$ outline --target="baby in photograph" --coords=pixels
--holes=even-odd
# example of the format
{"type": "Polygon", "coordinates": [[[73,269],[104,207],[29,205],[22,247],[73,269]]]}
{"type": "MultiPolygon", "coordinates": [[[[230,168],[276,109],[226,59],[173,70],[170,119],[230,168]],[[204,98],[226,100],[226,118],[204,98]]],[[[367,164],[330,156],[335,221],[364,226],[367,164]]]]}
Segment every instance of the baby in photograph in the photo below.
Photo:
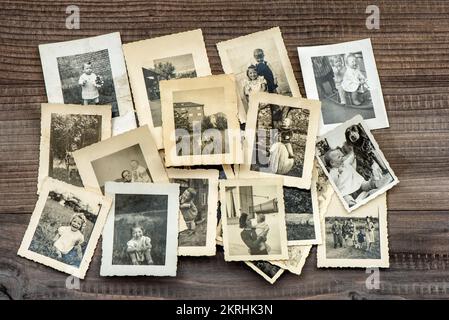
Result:
{"type": "MultiPolygon", "coordinates": [[[[268,224],[266,223],[264,214],[258,214],[255,221],[253,223],[257,237],[267,239],[267,236],[270,229],[268,224]]],[[[267,245],[265,240],[260,242],[259,250],[261,251],[265,251],[268,253],[270,250],[270,248],[268,244],[267,245]]]]}
{"type": "Polygon", "coordinates": [[[140,164],[138,160],[132,160],[131,163],[131,170],[132,182],[147,182],[145,183],[152,182],[152,181],[148,173],[146,168],[141,165],[140,164]]]}
{"type": "Polygon", "coordinates": [[[371,179],[368,181],[363,178],[355,169],[356,161],[355,154],[348,147],[346,156],[340,148],[333,149],[329,149],[324,156],[325,165],[329,168],[329,174],[332,180],[336,185],[341,194],[350,207],[356,204],[360,200],[364,199],[371,195],[388,182],[387,178],[378,180],[371,179]]]}
{"type": "Polygon", "coordinates": [[[53,243],[55,252],[58,259],[64,259],[68,258],[67,255],[75,255],[78,260],[82,259],[83,254],[81,246],[83,244],[84,240],[83,230],[86,224],[86,219],[83,213],[75,213],[70,220],[69,225],[59,227],[53,243]]]}
{"type": "Polygon", "coordinates": [[[98,89],[102,87],[104,83],[103,79],[99,76],[93,73],[93,67],[91,61],[83,64],[83,72],[80,77],[78,82],[82,89],[82,95],[83,105],[95,104],[99,104],[99,91],[98,89]]]}
{"type": "Polygon", "coordinates": [[[346,57],[347,67],[344,73],[343,78],[341,82],[341,88],[345,91],[351,93],[352,103],[355,105],[360,105],[364,102],[363,99],[365,93],[370,90],[367,79],[366,79],[365,75],[361,72],[357,61],[357,57],[353,54],[350,54],[346,57]]]}
{"type": "Polygon", "coordinates": [[[153,264],[151,253],[152,246],[150,237],[144,235],[144,230],[142,226],[135,224],[131,229],[131,233],[132,237],[127,243],[127,252],[131,260],[133,265],[141,265],[145,264],[149,265],[153,264]]]}

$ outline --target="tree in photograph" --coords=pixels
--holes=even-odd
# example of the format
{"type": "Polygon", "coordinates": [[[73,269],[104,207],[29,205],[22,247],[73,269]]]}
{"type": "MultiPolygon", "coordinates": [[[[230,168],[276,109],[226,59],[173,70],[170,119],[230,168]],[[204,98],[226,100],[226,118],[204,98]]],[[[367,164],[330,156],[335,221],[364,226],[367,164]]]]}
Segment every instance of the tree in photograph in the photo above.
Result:
{"type": "Polygon", "coordinates": [[[176,69],[174,65],[170,62],[164,62],[166,63],[159,62],[161,63],[157,63],[154,69],[155,71],[156,72],[161,75],[162,78],[168,80],[176,77],[176,69]]]}

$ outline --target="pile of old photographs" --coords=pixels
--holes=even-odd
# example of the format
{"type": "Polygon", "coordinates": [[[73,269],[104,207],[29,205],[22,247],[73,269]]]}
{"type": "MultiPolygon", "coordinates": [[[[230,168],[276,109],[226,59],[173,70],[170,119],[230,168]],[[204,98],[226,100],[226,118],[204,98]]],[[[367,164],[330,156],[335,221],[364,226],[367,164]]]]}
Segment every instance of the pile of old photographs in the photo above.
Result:
{"type": "Polygon", "coordinates": [[[122,45],[119,33],[39,46],[49,104],[42,104],[38,200],[18,253],[21,256],[84,279],[98,241],[102,234],[102,256],[100,274],[104,276],[176,276],[178,256],[214,256],[218,245],[223,246],[225,261],[242,261],[272,284],[286,269],[299,276],[313,244],[318,246],[317,267],[389,267],[386,191],[399,182],[369,130],[389,127],[370,39],[332,45],[297,48],[308,98],[302,99],[279,27],[216,44],[225,74],[212,75],[201,29],[122,45]]]}

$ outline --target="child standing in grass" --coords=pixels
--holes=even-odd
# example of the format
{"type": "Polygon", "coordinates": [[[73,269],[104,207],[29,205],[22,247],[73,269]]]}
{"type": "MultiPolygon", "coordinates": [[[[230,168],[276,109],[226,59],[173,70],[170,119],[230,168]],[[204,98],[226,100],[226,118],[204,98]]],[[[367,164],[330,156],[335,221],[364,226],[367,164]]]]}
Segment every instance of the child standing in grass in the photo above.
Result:
{"type": "Polygon", "coordinates": [[[99,104],[99,93],[98,89],[102,87],[104,82],[101,77],[96,75],[93,71],[92,65],[91,61],[83,64],[83,72],[80,77],[78,82],[82,89],[82,95],[83,105],[95,104],[99,104]]]}
{"type": "Polygon", "coordinates": [[[82,259],[83,254],[81,246],[84,241],[83,231],[86,224],[86,219],[83,213],[75,213],[71,218],[68,226],[61,226],[58,230],[57,234],[53,240],[54,244],[55,251],[58,259],[62,259],[66,255],[70,253],[75,248],[79,261],[82,259]]]}

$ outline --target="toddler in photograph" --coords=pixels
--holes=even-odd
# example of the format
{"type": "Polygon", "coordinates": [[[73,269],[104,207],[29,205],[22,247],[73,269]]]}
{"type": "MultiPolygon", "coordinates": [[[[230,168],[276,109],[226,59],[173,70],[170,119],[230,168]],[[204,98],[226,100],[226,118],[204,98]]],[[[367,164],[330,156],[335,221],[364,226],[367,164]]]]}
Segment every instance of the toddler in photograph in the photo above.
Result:
{"type": "Polygon", "coordinates": [[[367,80],[364,74],[360,71],[356,56],[353,54],[349,54],[346,58],[347,66],[341,85],[344,90],[351,93],[352,101],[354,105],[359,105],[364,102],[360,100],[362,95],[362,94],[369,90],[370,90],[367,80]]]}
{"type": "Polygon", "coordinates": [[[152,246],[150,237],[144,236],[144,232],[143,228],[139,225],[134,225],[131,229],[132,238],[127,242],[127,252],[131,260],[133,265],[141,265],[146,263],[148,265],[153,264],[151,253],[152,246]]]}
{"type": "Polygon", "coordinates": [[[83,255],[81,246],[84,241],[83,231],[86,224],[86,220],[85,216],[81,213],[75,213],[70,220],[69,225],[58,227],[57,234],[53,240],[54,249],[58,259],[62,259],[65,256],[69,254],[73,250],[80,261],[83,255]]]}
{"type": "Polygon", "coordinates": [[[143,182],[145,183],[152,182],[149,174],[148,173],[146,168],[141,165],[140,164],[138,160],[132,160],[131,163],[131,170],[132,182],[143,182]]]}
{"type": "MultiPolygon", "coordinates": [[[[265,220],[265,215],[263,214],[258,214],[255,222],[255,226],[254,226],[257,237],[259,238],[263,237],[263,238],[267,239],[267,236],[270,229],[269,226],[265,220]]],[[[259,250],[268,252],[270,248],[269,247],[264,240],[260,242],[259,250]]]]}
{"type": "Polygon", "coordinates": [[[96,75],[93,71],[92,62],[88,62],[83,64],[83,72],[80,77],[78,82],[82,89],[81,96],[82,94],[83,105],[95,104],[99,104],[99,90],[97,90],[103,86],[103,81],[101,77],[96,75]]]}
{"type": "Polygon", "coordinates": [[[257,71],[257,69],[254,65],[250,65],[247,70],[246,74],[247,78],[244,79],[243,83],[243,87],[244,95],[246,99],[247,102],[249,102],[249,95],[252,93],[259,92],[263,92],[267,91],[267,82],[264,77],[259,75],[257,71]]]}
{"type": "Polygon", "coordinates": [[[195,189],[191,187],[189,187],[181,194],[179,199],[180,203],[180,209],[186,224],[189,230],[192,231],[196,228],[195,222],[195,218],[196,218],[198,214],[198,210],[193,200],[197,193],[195,189]]]}

